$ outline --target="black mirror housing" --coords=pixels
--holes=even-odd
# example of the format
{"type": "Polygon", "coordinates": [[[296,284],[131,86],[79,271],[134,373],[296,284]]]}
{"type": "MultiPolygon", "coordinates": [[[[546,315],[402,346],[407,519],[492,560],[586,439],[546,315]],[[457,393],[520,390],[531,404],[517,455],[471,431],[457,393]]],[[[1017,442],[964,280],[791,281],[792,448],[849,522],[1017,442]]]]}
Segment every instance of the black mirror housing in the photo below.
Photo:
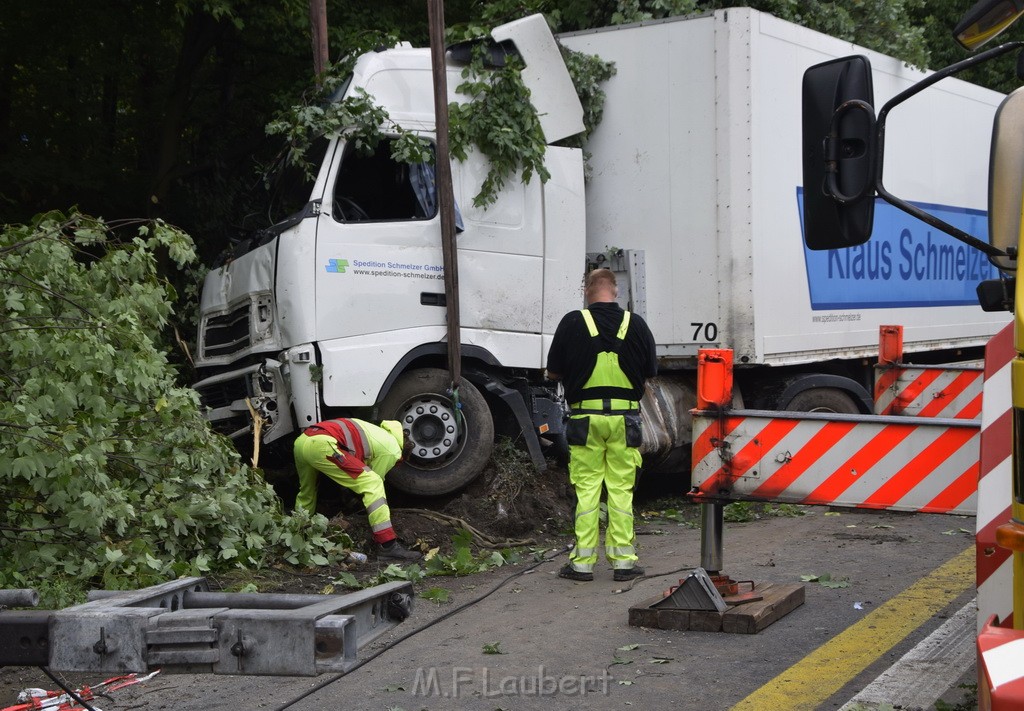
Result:
{"type": "Polygon", "coordinates": [[[981,281],[977,286],[976,291],[981,309],[986,312],[1013,312],[1015,301],[1015,278],[996,279],[981,281]]]}
{"type": "Polygon", "coordinates": [[[860,54],[812,66],[804,74],[802,92],[802,128],[804,203],[804,239],[808,248],[814,250],[834,249],[860,245],[870,238],[873,223],[877,149],[870,60],[860,54]]]}

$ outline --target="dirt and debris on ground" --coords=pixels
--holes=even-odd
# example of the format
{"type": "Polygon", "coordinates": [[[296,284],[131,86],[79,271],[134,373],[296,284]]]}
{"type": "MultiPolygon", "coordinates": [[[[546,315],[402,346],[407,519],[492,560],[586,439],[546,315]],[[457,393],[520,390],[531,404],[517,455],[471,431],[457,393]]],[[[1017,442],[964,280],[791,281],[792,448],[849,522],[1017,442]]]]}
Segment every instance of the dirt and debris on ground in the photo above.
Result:
{"type": "MultiPolygon", "coordinates": [[[[443,556],[453,553],[454,539],[463,530],[471,532],[473,552],[519,548],[540,549],[563,546],[571,540],[575,495],[565,470],[550,459],[543,471],[537,471],[524,454],[507,450],[494,456],[485,470],[466,488],[450,496],[428,498],[416,497],[389,490],[388,497],[394,528],[405,545],[425,553],[436,548],[443,556]]],[[[250,581],[264,592],[320,593],[343,572],[352,573],[359,581],[375,576],[387,565],[375,561],[371,535],[364,507],[357,496],[322,476],[319,486],[318,512],[328,517],[331,526],[343,531],[353,540],[352,550],[367,554],[369,560],[364,564],[346,562],[320,568],[300,569],[290,566],[278,566],[255,573],[244,573],[245,580],[231,576],[212,576],[211,583],[229,590],[250,581]]],[[[274,483],[286,504],[294,500],[293,483],[284,478],[274,483]]]]}
{"type": "MultiPolygon", "coordinates": [[[[441,555],[451,555],[460,530],[470,531],[474,553],[512,549],[541,550],[565,547],[573,538],[573,522],[576,499],[565,468],[549,458],[543,471],[537,471],[525,453],[500,446],[482,474],[463,490],[449,496],[426,498],[412,496],[389,490],[388,497],[394,528],[405,545],[425,553],[436,548],[441,555]]],[[[388,564],[375,561],[371,535],[365,511],[358,497],[322,476],[320,483],[318,512],[328,517],[332,526],[345,532],[353,540],[353,550],[367,554],[367,563],[343,562],[329,567],[302,569],[285,565],[259,571],[211,577],[210,584],[229,590],[251,582],[262,592],[323,593],[343,573],[350,573],[362,582],[377,575],[388,564]]],[[[658,534],[660,524],[699,526],[699,507],[686,501],[669,476],[644,478],[636,492],[636,535],[658,534]]],[[[274,482],[286,504],[294,500],[294,483],[285,476],[274,482]]]]}

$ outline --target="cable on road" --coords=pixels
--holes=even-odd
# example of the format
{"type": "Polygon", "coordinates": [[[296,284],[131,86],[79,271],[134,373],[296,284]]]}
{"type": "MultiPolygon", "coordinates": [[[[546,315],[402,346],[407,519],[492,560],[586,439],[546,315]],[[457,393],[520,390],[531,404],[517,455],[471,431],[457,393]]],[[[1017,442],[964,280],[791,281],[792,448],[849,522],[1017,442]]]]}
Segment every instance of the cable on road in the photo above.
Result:
{"type": "Polygon", "coordinates": [[[637,577],[630,581],[628,586],[614,590],[612,594],[621,594],[630,591],[636,583],[641,580],[658,578],[696,569],[696,566],[688,566],[669,571],[663,573],[649,574],[645,574],[637,577]]]}

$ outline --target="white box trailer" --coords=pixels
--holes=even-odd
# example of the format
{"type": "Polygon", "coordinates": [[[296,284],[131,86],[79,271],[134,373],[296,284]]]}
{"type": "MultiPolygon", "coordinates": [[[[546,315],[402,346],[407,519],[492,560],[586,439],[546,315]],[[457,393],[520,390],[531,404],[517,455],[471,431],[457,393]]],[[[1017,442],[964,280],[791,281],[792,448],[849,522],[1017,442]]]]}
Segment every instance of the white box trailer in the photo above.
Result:
{"type": "MultiPolygon", "coordinates": [[[[737,364],[811,364],[828,359],[871,358],[877,353],[879,325],[902,324],[906,353],[983,345],[1007,320],[1007,315],[982,312],[973,289],[979,280],[995,277],[995,270],[976,251],[879,201],[873,240],[862,248],[821,253],[804,250],[802,237],[801,80],[807,66],[856,52],[870,56],[878,105],[924,76],[901,62],[753,10],[733,8],[690,19],[683,18],[560,36],[564,46],[615,62],[616,74],[607,84],[603,120],[588,141],[590,171],[587,186],[587,248],[594,253],[612,246],[644,251],[646,267],[646,316],[664,358],[693,358],[698,348],[713,344],[733,348],[737,364]]],[[[988,130],[1002,95],[958,80],[946,80],[891,116],[885,180],[893,192],[925,206],[968,232],[985,237],[987,200],[988,130]]]]}
{"type": "MultiPolygon", "coordinates": [[[[544,463],[538,433],[558,441],[562,411],[559,395],[543,371],[553,331],[565,311],[582,307],[582,278],[588,266],[600,262],[623,273],[619,298],[651,323],[661,367],[643,402],[647,465],[687,476],[697,350],[705,346],[734,349],[737,384],[746,404],[763,408],[871,412],[871,359],[880,324],[902,324],[909,356],[940,362],[974,353],[1008,318],[984,312],[975,304],[974,283],[995,273],[962,246],[883,205],[877,207],[875,240],[846,252],[810,253],[801,246],[801,183],[801,78],[807,66],[860,51],[871,57],[876,96],[884,100],[923,76],[900,62],[749,9],[731,9],[700,16],[564,35],[563,45],[616,62],[617,74],[607,82],[603,121],[588,141],[589,177],[585,183],[583,150],[548,145],[549,182],[508,183],[488,210],[471,205],[489,166],[478,152],[452,165],[455,195],[466,229],[457,236],[462,340],[461,412],[446,389],[446,313],[437,201],[409,182],[415,167],[393,162],[385,152],[359,157],[343,135],[332,137],[303,209],[285,221],[267,227],[208,276],[203,291],[197,360],[202,379],[196,386],[219,427],[241,439],[249,436],[249,403],[264,417],[264,441],[286,442],[307,424],[334,415],[402,419],[417,448],[388,481],[415,494],[455,491],[483,469],[496,429],[522,433],[536,463],[544,463]]],[[[950,79],[890,120],[890,134],[901,133],[885,159],[892,190],[983,236],[988,127],[1001,95],[950,79]]],[[[358,61],[347,91],[365,90],[401,124],[432,140],[434,131],[429,51],[404,48],[366,54],[358,61]]],[[[495,29],[493,37],[511,42],[523,57],[549,145],[578,130],[580,104],[566,87],[567,71],[543,19],[537,16],[495,29]]],[[[458,102],[462,65],[448,54],[449,99],[458,102]]]]}

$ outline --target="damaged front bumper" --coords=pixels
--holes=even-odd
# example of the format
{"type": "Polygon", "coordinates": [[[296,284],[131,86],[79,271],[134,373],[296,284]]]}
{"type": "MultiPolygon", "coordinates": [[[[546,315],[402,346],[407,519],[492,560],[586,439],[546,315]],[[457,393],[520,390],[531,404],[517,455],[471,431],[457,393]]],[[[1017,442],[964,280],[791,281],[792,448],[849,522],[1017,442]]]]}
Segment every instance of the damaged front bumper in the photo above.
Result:
{"type": "Polygon", "coordinates": [[[268,359],[261,362],[235,370],[215,374],[194,384],[193,388],[199,393],[202,404],[207,408],[207,416],[215,430],[233,439],[251,435],[254,430],[254,416],[260,419],[260,439],[267,444],[296,430],[289,405],[290,397],[283,365],[275,360],[268,359]]]}

